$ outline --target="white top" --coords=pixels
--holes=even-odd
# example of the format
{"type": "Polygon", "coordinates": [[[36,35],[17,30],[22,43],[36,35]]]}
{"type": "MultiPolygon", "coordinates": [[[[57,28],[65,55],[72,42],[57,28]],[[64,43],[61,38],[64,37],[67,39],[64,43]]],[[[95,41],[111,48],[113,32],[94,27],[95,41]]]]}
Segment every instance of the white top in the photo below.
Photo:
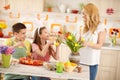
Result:
{"type": "MultiPolygon", "coordinates": [[[[84,47],[82,48],[81,48],[79,52],[80,54],[80,63],[83,64],[90,65],[94,65],[99,64],[100,58],[100,54],[101,50],[99,49],[95,49],[88,47],[84,47]]],[[[103,31],[105,29],[105,25],[103,24],[99,24],[95,32],[94,33],[93,35],[89,30],[87,33],[86,33],[82,35],[82,38],[86,39],[85,40],[85,41],[90,42],[93,44],[96,44],[98,39],[98,36],[99,32],[103,31]]]]}

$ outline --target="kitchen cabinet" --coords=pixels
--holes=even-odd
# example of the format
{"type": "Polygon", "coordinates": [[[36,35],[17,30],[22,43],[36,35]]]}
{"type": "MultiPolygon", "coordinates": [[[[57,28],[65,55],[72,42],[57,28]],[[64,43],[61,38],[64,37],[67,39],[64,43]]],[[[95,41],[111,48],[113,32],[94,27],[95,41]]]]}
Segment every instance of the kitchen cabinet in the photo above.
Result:
{"type": "MultiPolygon", "coordinates": [[[[116,80],[120,80],[120,60],[118,60],[118,62],[117,66],[118,64],[117,69],[117,75],[115,76],[117,76],[116,80]]],[[[120,59],[120,52],[119,50],[118,59],[120,59]]]]}
{"type": "Polygon", "coordinates": [[[114,50],[102,49],[100,61],[99,67],[98,71],[97,78],[96,80],[120,80],[120,76],[119,78],[120,72],[120,50],[114,50]]]}

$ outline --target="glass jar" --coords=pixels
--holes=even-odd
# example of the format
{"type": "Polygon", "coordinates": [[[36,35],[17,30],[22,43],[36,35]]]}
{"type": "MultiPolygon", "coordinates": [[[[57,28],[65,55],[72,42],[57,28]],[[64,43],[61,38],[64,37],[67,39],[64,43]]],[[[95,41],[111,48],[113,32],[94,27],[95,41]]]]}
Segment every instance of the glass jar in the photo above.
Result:
{"type": "Polygon", "coordinates": [[[112,40],[112,46],[116,46],[116,36],[113,36],[111,42],[112,40]]]}
{"type": "Polygon", "coordinates": [[[56,65],[56,72],[58,73],[62,73],[64,68],[64,64],[61,62],[57,62],[56,65]]]}

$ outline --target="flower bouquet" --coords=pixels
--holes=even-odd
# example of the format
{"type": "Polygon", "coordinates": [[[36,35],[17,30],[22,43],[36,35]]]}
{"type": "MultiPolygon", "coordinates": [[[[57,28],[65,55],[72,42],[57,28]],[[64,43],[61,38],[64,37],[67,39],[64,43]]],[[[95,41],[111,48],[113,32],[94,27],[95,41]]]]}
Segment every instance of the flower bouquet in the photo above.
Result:
{"type": "Polygon", "coordinates": [[[119,32],[119,30],[115,28],[114,28],[110,34],[111,34],[110,39],[113,47],[114,46],[116,45],[116,39],[119,32]]]}
{"type": "Polygon", "coordinates": [[[74,34],[69,32],[64,33],[60,32],[58,32],[58,36],[57,41],[59,42],[67,45],[71,51],[71,53],[75,54],[74,55],[78,54],[79,49],[82,47],[82,42],[77,41],[77,40],[74,34]]]}
{"type": "Polygon", "coordinates": [[[0,23],[0,37],[3,37],[4,36],[2,30],[3,29],[7,28],[7,25],[5,23],[1,22],[0,23]]]}
{"type": "Polygon", "coordinates": [[[68,46],[71,51],[71,53],[69,57],[70,62],[73,62],[79,64],[80,60],[79,49],[84,46],[82,46],[82,44],[82,42],[78,41],[77,41],[76,37],[73,33],[69,32],[65,32],[61,33],[63,32],[58,32],[58,36],[57,41],[60,43],[62,43],[68,46]]]}
{"type": "Polygon", "coordinates": [[[2,55],[2,59],[3,67],[8,68],[10,66],[11,58],[11,53],[12,55],[15,51],[15,49],[7,46],[0,46],[0,52],[2,55]]]}
{"type": "Polygon", "coordinates": [[[0,46],[0,53],[3,54],[10,55],[8,54],[13,54],[15,51],[15,49],[8,46],[0,46]]]}

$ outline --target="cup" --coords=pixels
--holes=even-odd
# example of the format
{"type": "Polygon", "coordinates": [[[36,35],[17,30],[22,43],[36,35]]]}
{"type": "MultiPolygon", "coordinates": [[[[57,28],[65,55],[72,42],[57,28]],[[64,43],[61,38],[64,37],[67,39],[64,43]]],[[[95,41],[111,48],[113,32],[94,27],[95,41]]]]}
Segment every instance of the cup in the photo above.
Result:
{"type": "Polygon", "coordinates": [[[2,63],[4,68],[9,68],[11,63],[11,59],[12,55],[2,54],[2,63]]]}
{"type": "Polygon", "coordinates": [[[56,65],[56,72],[58,73],[62,73],[64,68],[64,66],[62,62],[57,62],[56,65]]]}

